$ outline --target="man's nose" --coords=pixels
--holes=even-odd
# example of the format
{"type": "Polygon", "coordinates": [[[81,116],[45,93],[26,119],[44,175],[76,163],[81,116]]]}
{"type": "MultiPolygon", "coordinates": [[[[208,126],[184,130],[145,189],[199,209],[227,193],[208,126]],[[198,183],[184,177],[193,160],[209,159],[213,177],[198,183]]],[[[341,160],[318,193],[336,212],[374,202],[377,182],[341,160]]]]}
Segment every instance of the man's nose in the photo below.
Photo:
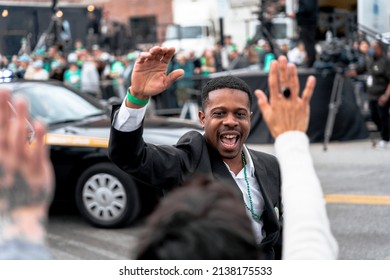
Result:
{"type": "Polygon", "coordinates": [[[237,118],[236,118],[234,114],[227,114],[224,120],[223,124],[229,126],[237,126],[238,124],[237,118]]]}

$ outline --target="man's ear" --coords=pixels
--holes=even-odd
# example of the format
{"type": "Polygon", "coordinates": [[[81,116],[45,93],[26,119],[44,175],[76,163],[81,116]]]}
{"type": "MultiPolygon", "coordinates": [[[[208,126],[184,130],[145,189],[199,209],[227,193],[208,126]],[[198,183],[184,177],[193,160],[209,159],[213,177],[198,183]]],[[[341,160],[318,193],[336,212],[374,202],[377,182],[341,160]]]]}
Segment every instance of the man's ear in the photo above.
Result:
{"type": "Polygon", "coordinates": [[[198,113],[198,117],[201,124],[204,129],[205,124],[204,126],[205,119],[205,115],[203,111],[199,111],[198,113]]]}

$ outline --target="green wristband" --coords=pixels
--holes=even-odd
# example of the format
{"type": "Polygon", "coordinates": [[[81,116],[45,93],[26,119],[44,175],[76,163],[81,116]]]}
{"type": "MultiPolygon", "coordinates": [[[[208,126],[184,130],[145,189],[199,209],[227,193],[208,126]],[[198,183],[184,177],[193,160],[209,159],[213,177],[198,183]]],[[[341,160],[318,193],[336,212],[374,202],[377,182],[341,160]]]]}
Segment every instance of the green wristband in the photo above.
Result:
{"type": "Polygon", "coordinates": [[[131,95],[130,91],[128,89],[127,92],[127,100],[132,103],[139,106],[143,106],[147,105],[148,101],[149,101],[149,99],[145,100],[136,98],[135,96],[131,95]]]}

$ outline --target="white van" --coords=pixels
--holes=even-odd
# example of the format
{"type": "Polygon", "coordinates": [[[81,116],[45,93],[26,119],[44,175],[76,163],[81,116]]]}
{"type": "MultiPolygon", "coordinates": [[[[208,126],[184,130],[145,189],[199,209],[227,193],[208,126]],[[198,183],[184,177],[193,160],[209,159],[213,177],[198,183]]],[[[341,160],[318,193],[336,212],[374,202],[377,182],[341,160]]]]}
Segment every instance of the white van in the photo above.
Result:
{"type": "Polygon", "coordinates": [[[182,51],[194,51],[196,56],[196,57],[200,57],[205,49],[211,49],[215,47],[216,41],[216,34],[214,26],[210,21],[210,23],[191,23],[179,25],[175,24],[171,24],[167,26],[165,40],[162,45],[164,47],[175,47],[177,52],[182,51]]]}

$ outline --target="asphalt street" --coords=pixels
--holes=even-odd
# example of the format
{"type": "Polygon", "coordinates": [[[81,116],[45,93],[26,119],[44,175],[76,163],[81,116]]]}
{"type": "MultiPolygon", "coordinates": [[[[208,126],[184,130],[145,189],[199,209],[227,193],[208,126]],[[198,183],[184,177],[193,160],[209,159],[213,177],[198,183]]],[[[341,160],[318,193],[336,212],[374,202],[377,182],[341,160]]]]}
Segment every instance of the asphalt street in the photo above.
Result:
{"type": "MultiPolygon", "coordinates": [[[[329,144],[328,150],[324,152],[322,143],[311,144],[311,151],[314,164],[321,182],[327,202],[327,209],[331,224],[332,230],[338,242],[340,251],[338,259],[366,260],[390,259],[390,149],[380,151],[373,149],[370,139],[365,141],[341,142],[333,142],[329,144]]],[[[128,259],[133,257],[133,250],[137,243],[136,237],[139,230],[135,227],[113,230],[107,230],[94,228],[87,224],[77,216],[60,216],[52,216],[49,225],[49,244],[53,251],[54,256],[59,259],[128,259]]],[[[274,154],[273,145],[254,145],[250,147],[274,154]]]]}
{"type": "MultiPolygon", "coordinates": [[[[364,141],[330,143],[327,151],[323,150],[323,144],[311,144],[311,151],[317,173],[322,185],[327,204],[327,209],[331,224],[332,230],[339,244],[340,253],[339,259],[390,259],[390,223],[388,217],[390,217],[390,150],[374,150],[370,140],[364,141]]],[[[260,149],[273,153],[273,146],[264,146],[260,149]]]]}

